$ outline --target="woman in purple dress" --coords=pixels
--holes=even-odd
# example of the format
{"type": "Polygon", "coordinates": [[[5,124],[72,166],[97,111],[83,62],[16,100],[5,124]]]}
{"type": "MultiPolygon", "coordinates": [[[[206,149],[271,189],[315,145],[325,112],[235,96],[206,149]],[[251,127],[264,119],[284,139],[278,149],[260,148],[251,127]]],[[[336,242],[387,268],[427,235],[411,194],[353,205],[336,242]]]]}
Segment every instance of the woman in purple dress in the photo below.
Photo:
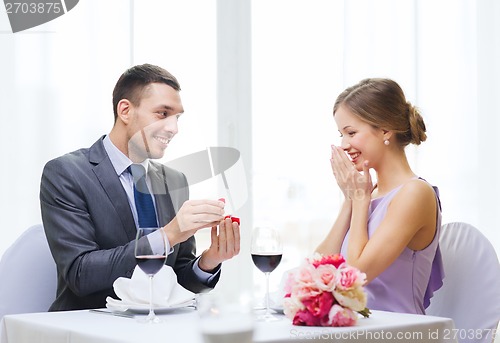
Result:
{"type": "Polygon", "coordinates": [[[342,92],[336,100],[333,112],[342,140],[340,146],[332,146],[331,163],[334,176],[345,197],[340,213],[327,236],[316,251],[323,254],[342,253],[349,264],[358,268],[367,274],[366,288],[369,309],[424,314],[433,292],[442,285],[443,272],[438,243],[441,223],[441,210],[437,188],[433,187],[413,172],[406,157],[405,148],[410,143],[418,145],[426,139],[425,124],[418,110],[408,101],[399,85],[391,79],[366,79],[342,92]],[[371,181],[370,168],[376,175],[376,182],[371,181]]]}

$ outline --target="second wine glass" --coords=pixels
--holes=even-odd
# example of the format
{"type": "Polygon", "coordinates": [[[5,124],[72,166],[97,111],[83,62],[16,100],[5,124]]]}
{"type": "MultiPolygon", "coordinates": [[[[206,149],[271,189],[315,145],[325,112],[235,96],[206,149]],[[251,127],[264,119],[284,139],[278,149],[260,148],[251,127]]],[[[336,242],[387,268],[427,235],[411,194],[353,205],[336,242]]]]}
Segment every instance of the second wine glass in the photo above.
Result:
{"type": "Polygon", "coordinates": [[[136,261],[139,267],[149,278],[149,313],[147,317],[140,322],[153,323],[157,323],[161,322],[160,318],[154,313],[153,304],[153,278],[156,273],[161,270],[161,269],[165,263],[166,257],[166,247],[164,237],[162,232],[158,232],[162,239],[154,240],[147,236],[161,229],[157,228],[138,228],[135,244],[135,255],[136,261]]]}
{"type": "Polygon", "coordinates": [[[267,227],[258,227],[253,230],[252,235],[251,251],[252,259],[257,268],[265,274],[266,278],[266,292],[265,296],[266,310],[264,315],[258,317],[257,320],[264,321],[274,321],[280,319],[271,314],[269,302],[269,274],[274,271],[281,261],[283,252],[281,239],[278,231],[274,228],[266,226],[267,227]]]}

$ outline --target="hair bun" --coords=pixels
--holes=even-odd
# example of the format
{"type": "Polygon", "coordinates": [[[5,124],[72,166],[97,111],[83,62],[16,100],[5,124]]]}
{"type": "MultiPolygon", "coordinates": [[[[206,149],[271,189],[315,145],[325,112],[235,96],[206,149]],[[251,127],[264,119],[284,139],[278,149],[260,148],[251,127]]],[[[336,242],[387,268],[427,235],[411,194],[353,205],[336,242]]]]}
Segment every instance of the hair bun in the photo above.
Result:
{"type": "Polygon", "coordinates": [[[408,101],[407,102],[407,110],[409,122],[409,132],[410,137],[409,141],[414,144],[418,145],[425,141],[427,137],[426,132],[426,127],[423,119],[421,115],[419,110],[408,101]]]}

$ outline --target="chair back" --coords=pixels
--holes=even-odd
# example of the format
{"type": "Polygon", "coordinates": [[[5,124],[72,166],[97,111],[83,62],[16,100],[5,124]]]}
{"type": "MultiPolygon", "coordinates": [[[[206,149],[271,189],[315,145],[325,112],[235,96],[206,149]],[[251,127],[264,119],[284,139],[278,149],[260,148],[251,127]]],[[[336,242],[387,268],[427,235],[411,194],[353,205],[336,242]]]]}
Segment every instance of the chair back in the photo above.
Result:
{"type": "Polygon", "coordinates": [[[430,305],[426,310],[427,314],[437,316],[452,318],[456,329],[456,337],[459,342],[493,342],[495,330],[500,319],[500,265],[494,248],[487,238],[476,228],[470,224],[459,222],[443,224],[439,242],[442,255],[445,275],[442,287],[434,293],[430,305]]]}
{"type": "Polygon", "coordinates": [[[34,225],[26,230],[5,252],[0,261],[0,321],[6,314],[12,314],[36,312],[46,312],[56,297],[56,289],[57,279],[56,266],[50,251],[46,237],[42,225],[34,225]]]}

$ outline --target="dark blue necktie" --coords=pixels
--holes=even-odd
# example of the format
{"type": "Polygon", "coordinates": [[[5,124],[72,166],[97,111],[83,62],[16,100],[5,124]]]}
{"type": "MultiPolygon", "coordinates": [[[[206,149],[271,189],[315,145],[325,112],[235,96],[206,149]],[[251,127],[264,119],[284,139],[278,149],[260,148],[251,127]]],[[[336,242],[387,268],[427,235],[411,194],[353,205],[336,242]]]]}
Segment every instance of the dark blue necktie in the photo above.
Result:
{"type": "Polygon", "coordinates": [[[158,227],[158,225],[153,200],[146,183],[146,179],[145,170],[143,166],[139,164],[132,164],[129,168],[134,180],[134,197],[138,218],[139,227],[142,228],[158,227]]]}

